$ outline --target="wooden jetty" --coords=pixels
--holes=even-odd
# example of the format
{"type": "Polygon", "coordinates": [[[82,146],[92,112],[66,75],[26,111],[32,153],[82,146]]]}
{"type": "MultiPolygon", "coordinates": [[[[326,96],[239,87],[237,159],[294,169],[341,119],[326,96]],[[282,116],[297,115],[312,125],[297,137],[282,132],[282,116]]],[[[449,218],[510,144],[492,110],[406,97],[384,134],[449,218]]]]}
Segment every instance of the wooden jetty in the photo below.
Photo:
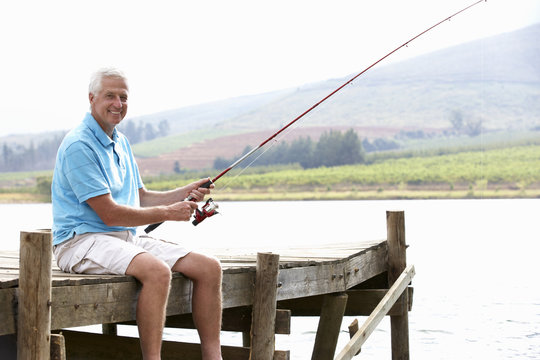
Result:
{"type": "MultiPolygon", "coordinates": [[[[362,345],[384,316],[391,316],[392,359],[409,359],[408,316],[412,302],[412,289],[409,285],[414,274],[414,267],[406,265],[404,212],[387,212],[387,239],[369,242],[335,243],[308,249],[300,248],[277,249],[271,253],[240,253],[217,249],[214,253],[223,263],[223,331],[243,332],[243,343],[236,346],[223,346],[223,359],[290,359],[290,352],[286,349],[275,350],[275,334],[290,334],[290,316],[320,316],[311,359],[350,359],[359,353],[362,345]],[[337,340],[344,315],[369,316],[360,328],[356,320],[349,326],[351,341],[336,355],[337,340]]],[[[141,359],[138,338],[116,336],[116,324],[134,324],[136,303],[140,284],[130,276],[102,276],[67,274],[60,271],[53,262],[50,231],[21,232],[20,252],[0,252],[0,358],[29,360],[58,359],[141,359]],[[103,335],[74,331],[68,328],[102,323],[103,335]]],[[[194,328],[191,316],[191,282],[179,273],[173,275],[167,313],[166,327],[194,328]]],[[[199,344],[163,341],[163,359],[201,359],[199,344]]]]}

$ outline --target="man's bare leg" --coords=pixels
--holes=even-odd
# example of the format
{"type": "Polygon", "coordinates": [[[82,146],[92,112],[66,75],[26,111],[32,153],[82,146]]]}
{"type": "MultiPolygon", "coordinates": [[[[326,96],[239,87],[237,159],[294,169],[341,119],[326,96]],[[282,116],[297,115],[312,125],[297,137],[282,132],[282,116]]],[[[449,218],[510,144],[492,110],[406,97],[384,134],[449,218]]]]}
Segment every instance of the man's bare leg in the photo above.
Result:
{"type": "Polygon", "coordinates": [[[176,262],[172,269],[174,271],[180,272],[192,280],[193,284],[193,291],[192,310],[194,322],[197,328],[201,342],[202,359],[206,360],[221,360],[221,355],[220,336],[222,308],[221,290],[222,278],[222,271],[220,263],[217,259],[200,254],[192,252],[176,262]]]}
{"type": "Polygon", "coordinates": [[[126,274],[133,276],[140,281],[142,285],[137,304],[136,315],[142,353],[144,360],[157,360],[161,359],[161,349],[163,329],[165,320],[165,313],[171,279],[171,272],[167,264],[148,253],[141,253],[132,260],[126,271],[126,274]]]}

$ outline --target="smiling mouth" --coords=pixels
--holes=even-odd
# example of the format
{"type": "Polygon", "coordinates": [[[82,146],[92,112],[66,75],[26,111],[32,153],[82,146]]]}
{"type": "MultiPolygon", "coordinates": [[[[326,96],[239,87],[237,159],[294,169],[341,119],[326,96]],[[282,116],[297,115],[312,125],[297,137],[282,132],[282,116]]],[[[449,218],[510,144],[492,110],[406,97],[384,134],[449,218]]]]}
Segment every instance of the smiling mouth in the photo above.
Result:
{"type": "Polygon", "coordinates": [[[121,113],[122,112],[109,111],[114,115],[120,115],[121,113]]]}

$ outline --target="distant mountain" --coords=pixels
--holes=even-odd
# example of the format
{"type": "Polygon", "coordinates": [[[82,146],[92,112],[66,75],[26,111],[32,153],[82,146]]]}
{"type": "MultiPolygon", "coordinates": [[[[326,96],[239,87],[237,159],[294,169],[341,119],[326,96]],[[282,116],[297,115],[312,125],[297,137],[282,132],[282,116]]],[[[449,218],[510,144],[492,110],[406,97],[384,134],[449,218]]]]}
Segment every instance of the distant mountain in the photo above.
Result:
{"type": "Polygon", "coordinates": [[[248,96],[242,96],[214,102],[201,104],[135,117],[129,118],[125,120],[158,124],[160,120],[168,120],[171,129],[170,130],[172,134],[184,133],[214,125],[221,122],[252,111],[283,97],[293,91],[289,89],[248,96]]]}
{"type": "MultiPolygon", "coordinates": [[[[485,128],[528,128],[540,125],[540,40],[540,24],[520,30],[456,46],[405,61],[372,69],[318,108],[305,122],[311,125],[391,126],[448,127],[450,113],[457,111],[465,117],[480,120],[485,128]]],[[[223,122],[220,126],[224,128],[235,126],[240,128],[277,127],[309,107],[351,77],[335,79],[300,88],[293,94],[242,116],[223,122]]]]}
{"type": "MultiPolygon", "coordinates": [[[[302,122],[303,126],[364,126],[432,128],[447,128],[451,126],[450,119],[452,114],[458,113],[466,120],[481,122],[484,129],[528,129],[540,126],[540,43],[540,23],[523,29],[459,45],[400,62],[373,68],[312,112],[302,122]]],[[[228,134],[279,128],[293,119],[349,79],[352,75],[342,78],[329,80],[300,87],[296,89],[255,96],[250,96],[194,106],[138,118],[145,121],[168,119],[174,133],[183,133],[195,130],[199,131],[197,139],[201,139],[200,130],[205,128],[208,133],[207,138],[215,138],[221,132],[228,134]]]]}

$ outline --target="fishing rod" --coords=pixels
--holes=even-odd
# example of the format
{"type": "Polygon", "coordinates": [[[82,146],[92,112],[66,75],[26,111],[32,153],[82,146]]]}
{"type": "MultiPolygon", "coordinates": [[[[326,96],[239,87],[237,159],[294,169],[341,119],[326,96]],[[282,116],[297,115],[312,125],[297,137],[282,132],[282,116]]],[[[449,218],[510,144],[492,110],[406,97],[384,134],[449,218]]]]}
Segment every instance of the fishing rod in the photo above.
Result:
{"type": "MultiPolygon", "coordinates": [[[[487,2],[487,0],[479,0],[447,17],[426,29],[391,51],[358,73],[320,100],[269,137],[257,146],[248,152],[237,160],[211,180],[205,183],[200,187],[208,188],[214,183],[227,173],[279,135],[288,128],[335,94],[372,68],[402,48],[408,46],[408,44],[430,31],[444,22],[449,21],[454,17],[482,2],[487,2]]],[[[210,198],[200,209],[195,210],[193,223],[195,226],[206,218],[217,214],[218,205],[210,198]]],[[[145,230],[147,234],[163,223],[150,224],[145,230]]],[[[190,196],[185,200],[190,201],[194,199],[190,196]]]]}

